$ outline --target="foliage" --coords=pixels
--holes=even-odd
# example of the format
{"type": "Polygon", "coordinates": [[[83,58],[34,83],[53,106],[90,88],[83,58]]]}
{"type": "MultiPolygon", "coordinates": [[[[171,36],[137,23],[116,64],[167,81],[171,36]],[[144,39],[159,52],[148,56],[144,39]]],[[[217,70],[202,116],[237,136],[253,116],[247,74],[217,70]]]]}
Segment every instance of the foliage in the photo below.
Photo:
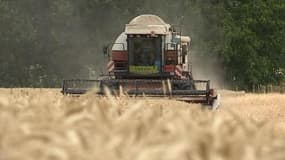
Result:
{"type": "Polygon", "coordinates": [[[226,40],[223,55],[228,72],[228,76],[229,80],[233,80],[235,84],[246,89],[253,85],[262,84],[277,84],[281,82],[283,77],[282,78],[281,68],[284,67],[285,54],[284,49],[285,41],[284,36],[285,38],[285,5],[284,1],[274,0],[269,1],[261,0],[246,0],[242,1],[228,1],[225,6],[226,13],[225,20],[225,36],[226,40]]]}
{"type": "Polygon", "coordinates": [[[285,2],[280,0],[273,0],[269,1],[263,0],[207,0],[203,1],[193,0],[180,0],[176,1],[168,0],[138,0],[134,1],[124,0],[117,1],[113,0],[83,0],[79,1],[71,0],[34,0],[16,1],[0,0],[0,45],[0,87],[59,87],[62,79],[67,78],[93,78],[106,68],[101,49],[103,45],[111,43],[123,29],[125,24],[134,17],[140,14],[150,13],[159,15],[166,21],[173,24],[183,24],[183,34],[192,36],[193,46],[193,53],[198,60],[197,67],[215,68],[211,66],[204,66],[200,64],[222,64],[224,72],[229,83],[233,86],[238,86],[242,88],[248,88],[253,85],[264,84],[277,84],[281,82],[285,65],[284,32],[285,2]]]}

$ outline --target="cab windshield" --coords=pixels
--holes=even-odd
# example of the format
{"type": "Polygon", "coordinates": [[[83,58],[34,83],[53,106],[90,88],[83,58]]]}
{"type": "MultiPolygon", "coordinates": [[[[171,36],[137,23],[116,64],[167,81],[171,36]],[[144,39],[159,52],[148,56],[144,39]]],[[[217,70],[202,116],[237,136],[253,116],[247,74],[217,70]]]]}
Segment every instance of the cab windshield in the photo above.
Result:
{"type": "Polygon", "coordinates": [[[160,63],[161,59],[160,54],[161,56],[161,37],[149,37],[141,35],[137,36],[131,37],[128,38],[129,54],[129,65],[136,66],[155,66],[160,67],[160,63]]]}

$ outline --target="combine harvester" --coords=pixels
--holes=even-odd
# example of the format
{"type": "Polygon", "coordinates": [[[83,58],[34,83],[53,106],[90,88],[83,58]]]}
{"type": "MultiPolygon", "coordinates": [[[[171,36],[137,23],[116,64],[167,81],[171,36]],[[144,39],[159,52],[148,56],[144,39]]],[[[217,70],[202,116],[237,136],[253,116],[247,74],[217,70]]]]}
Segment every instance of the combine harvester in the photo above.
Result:
{"type": "Polygon", "coordinates": [[[153,15],[142,15],[135,18],[125,27],[125,31],[117,38],[115,42],[103,49],[104,55],[108,58],[107,67],[108,73],[100,76],[99,80],[80,80],[76,79],[63,81],[62,94],[83,94],[96,86],[98,87],[97,94],[104,95],[108,92],[105,88],[109,88],[110,93],[117,96],[122,92],[129,95],[139,96],[160,97],[168,97],[172,99],[193,103],[200,103],[205,104],[212,109],[219,107],[219,96],[214,89],[210,89],[210,80],[194,80],[192,74],[192,68],[189,59],[189,50],[191,39],[187,36],[182,36],[180,26],[175,26],[165,23],[160,17],[153,15]]]}

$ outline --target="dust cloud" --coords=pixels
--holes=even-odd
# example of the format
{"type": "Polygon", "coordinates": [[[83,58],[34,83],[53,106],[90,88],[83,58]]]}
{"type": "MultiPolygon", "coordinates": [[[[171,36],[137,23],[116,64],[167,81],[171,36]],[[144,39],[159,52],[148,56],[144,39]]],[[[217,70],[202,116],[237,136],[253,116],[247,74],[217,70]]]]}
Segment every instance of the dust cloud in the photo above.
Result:
{"type": "Polygon", "coordinates": [[[196,80],[210,80],[211,82],[211,87],[215,88],[216,89],[225,89],[227,88],[227,84],[224,78],[225,76],[225,71],[222,64],[218,58],[213,56],[214,57],[210,57],[210,56],[205,58],[201,56],[198,55],[199,53],[200,52],[192,51],[190,61],[192,61],[192,70],[193,78],[196,80]]]}

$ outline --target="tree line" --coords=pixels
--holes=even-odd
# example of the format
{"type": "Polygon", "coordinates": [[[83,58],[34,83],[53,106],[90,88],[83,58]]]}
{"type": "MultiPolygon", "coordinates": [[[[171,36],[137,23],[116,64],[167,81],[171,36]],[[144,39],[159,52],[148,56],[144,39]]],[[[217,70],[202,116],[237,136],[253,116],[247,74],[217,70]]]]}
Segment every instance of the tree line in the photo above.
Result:
{"type": "Polygon", "coordinates": [[[281,0],[179,0],[119,0],[40,0],[0,0],[0,87],[60,87],[62,79],[75,78],[96,78],[105,68],[105,63],[101,47],[114,41],[124,28],[125,24],[134,17],[141,14],[155,14],[171,24],[183,25],[183,31],[185,35],[190,35],[193,41],[192,49],[198,69],[200,63],[219,65],[219,69],[229,86],[244,89],[250,89],[253,85],[280,84],[284,82],[285,54],[285,32],[285,2],[281,0]]]}

